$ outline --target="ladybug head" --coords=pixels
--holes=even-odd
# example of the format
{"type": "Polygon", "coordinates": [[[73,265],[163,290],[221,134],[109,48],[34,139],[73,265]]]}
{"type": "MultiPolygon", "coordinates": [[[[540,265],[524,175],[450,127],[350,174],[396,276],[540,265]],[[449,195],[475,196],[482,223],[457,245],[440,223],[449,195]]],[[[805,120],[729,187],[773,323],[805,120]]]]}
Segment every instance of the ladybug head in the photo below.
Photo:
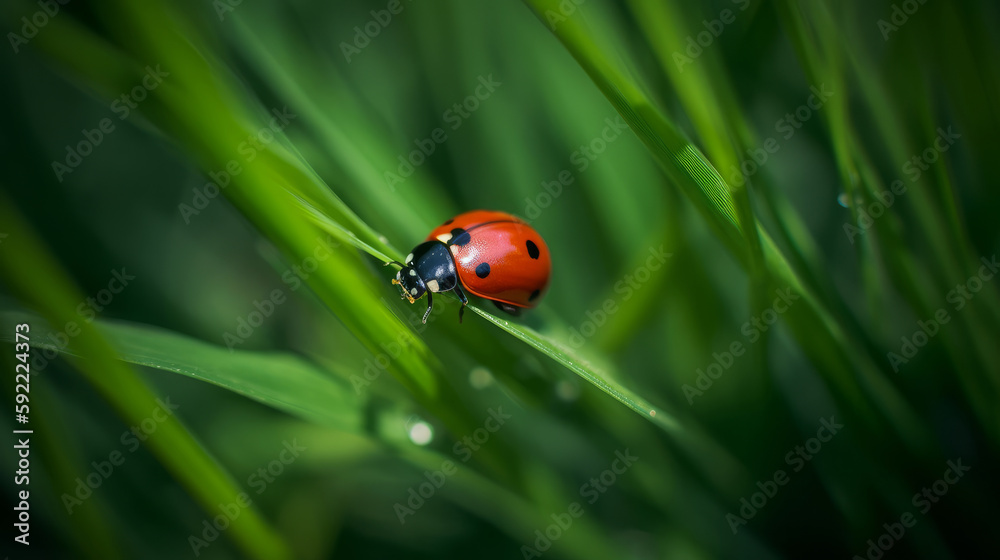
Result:
{"type": "Polygon", "coordinates": [[[406,266],[398,271],[395,279],[392,280],[392,284],[399,285],[401,289],[402,296],[407,299],[412,304],[416,300],[421,298],[427,290],[425,283],[413,266],[406,266]]]}

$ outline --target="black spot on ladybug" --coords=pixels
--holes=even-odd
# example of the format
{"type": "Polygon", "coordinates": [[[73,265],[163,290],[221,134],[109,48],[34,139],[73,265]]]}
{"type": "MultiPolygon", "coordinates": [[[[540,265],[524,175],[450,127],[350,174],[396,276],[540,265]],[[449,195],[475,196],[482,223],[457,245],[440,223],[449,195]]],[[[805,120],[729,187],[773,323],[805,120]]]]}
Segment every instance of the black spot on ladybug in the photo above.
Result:
{"type": "Polygon", "coordinates": [[[476,275],[480,278],[485,279],[491,272],[489,263],[484,262],[479,264],[476,268],[476,275]]]}
{"type": "Polygon", "coordinates": [[[540,294],[540,290],[537,289],[533,291],[529,297],[529,301],[534,301],[540,294]]]}
{"type": "Polygon", "coordinates": [[[471,235],[465,229],[461,228],[456,228],[451,230],[452,238],[449,244],[452,245],[463,246],[467,244],[471,241],[471,235]]]}
{"type": "Polygon", "coordinates": [[[526,241],[526,245],[530,258],[534,259],[538,259],[540,254],[539,248],[532,240],[526,241]]]}
{"type": "Polygon", "coordinates": [[[444,226],[445,226],[449,225],[454,222],[454,219],[449,219],[442,224],[444,226]]]}

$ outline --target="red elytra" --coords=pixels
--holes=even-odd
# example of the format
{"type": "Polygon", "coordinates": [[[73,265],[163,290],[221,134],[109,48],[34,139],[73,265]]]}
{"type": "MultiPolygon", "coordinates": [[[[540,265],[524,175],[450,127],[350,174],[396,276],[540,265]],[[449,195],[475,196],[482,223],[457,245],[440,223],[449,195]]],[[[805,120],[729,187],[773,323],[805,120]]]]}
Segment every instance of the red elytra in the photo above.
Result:
{"type": "Polygon", "coordinates": [[[463,303],[460,313],[460,320],[467,300],[462,288],[475,295],[492,301],[502,310],[515,314],[522,308],[534,308],[548,287],[551,271],[551,257],[547,246],[541,236],[523,220],[513,215],[498,211],[476,210],[457,215],[433,230],[408,256],[405,263],[395,263],[402,267],[392,282],[401,286],[402,296],[412,303],[427,292],[429,300],[424,323],[432,308],[432,293],[453,290],[463,303]]]}

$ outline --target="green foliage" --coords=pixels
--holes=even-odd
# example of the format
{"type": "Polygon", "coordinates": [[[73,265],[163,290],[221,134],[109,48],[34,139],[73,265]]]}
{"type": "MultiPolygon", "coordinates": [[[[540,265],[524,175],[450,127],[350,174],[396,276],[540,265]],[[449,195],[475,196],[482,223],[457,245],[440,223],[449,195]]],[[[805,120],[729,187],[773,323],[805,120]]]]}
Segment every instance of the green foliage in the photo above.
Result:
{"type": "MultiPolygon", "coordinates": [[[[909,511],[919,520],[886,554],[925,558],[961,557],[997,547],[989,527],[1000,439],[1000,294],[990,272],[999,240],[989,163],[999,122],[996,7],[984,2],[825,2],[533,0],[517,3],[128,2],[62,7],[2,64],[15,87],[4,128],[18,132],[0,203],[0,339],[16,344],[12,325],[28,322],[33,332],[32,419],[43,469],[32,481],[34,523],[74,540],[38,546],[48,556],[324,558],[331,557],[530,557],[532,553],[571,558],[763,558],[865,555],[868,544],[909,511]],[[521,213],[545,237],[554,257],[552,288],[539,308],[511,319],[477,298],[459,325],[455,298],[439,297],[427,326],[389,283],[394,261],[450,216],[479,207],[521,213]],[[181,404],[74,513],[63,505],[75,489],[167,395],[181,404]],[[972,466],[928,512],[913,498],[959,459],[972,466]],[[215,539],[204,528],[244,495],[252,499],[215,539]],[[112,290],[106,270],[124,267],[138,279],[112,290]],[[281,455],[294,439],[305,445],[300,455],[281,455]]],[[[38,7],[24,2],[5,7],[0,16],[16,33],[38,7]]]]}

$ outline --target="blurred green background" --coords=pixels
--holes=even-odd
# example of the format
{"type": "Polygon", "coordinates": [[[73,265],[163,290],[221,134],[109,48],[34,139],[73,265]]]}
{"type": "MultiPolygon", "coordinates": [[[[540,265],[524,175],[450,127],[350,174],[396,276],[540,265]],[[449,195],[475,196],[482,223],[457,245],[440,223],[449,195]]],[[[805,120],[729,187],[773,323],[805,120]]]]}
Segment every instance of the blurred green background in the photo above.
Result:
{"type": "Polygon", "coordinates": [[[18,457],[7,447],[3,493],[13,508],[30,488],[30,547],[9,540],[11,558],[929,558],[995,556],[1000,380],[997,184],[990,162],[999,147],[998,6],[991,2],[570,0],[318,2],[18,0],[0,8],[5,33],[0,221],[0,305],[4,402],[16,405],[15,367],[30,365],[29,420],[4,415],[7,429],[31,429],[30,484],[15,481],[18,457]],[[427,326],[418,322],[425,304],[400,301],[384,261],[399,259],[444,219],[481,207],[528,218],[552,249],[552,288],[539,308],[515,320],[478,298],[460,326],[454,297],[440,297],[427,326]],[[17,324],[30,325],[30,354],[15,345],[17,324]]]}

